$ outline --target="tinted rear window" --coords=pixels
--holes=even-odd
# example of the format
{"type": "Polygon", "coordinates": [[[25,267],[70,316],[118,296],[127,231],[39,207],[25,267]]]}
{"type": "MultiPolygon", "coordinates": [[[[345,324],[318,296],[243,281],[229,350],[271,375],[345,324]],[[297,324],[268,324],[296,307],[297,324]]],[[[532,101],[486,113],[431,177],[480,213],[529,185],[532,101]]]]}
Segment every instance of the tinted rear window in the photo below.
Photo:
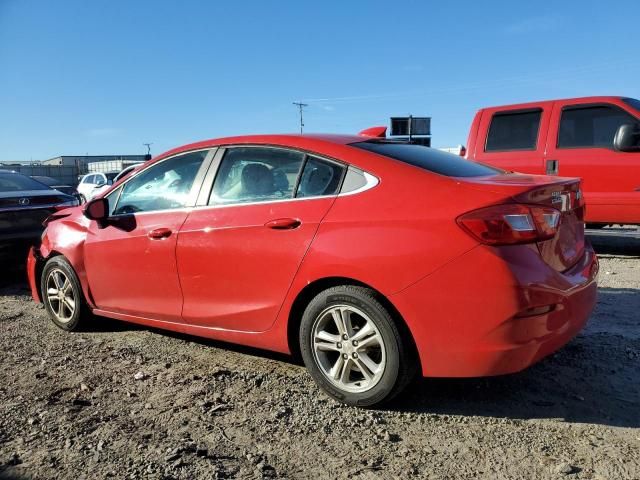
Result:
{"type": "Polygon", "coordinates": [[[11,174],[0,174],[0,192],[4,193],[7,192],[14,192],[32,190],[50,190],[50,188],[42,183],[41,183],[23,175],[10,173],[11,174]]]}
{"type": "Polygon", "coordinates": [[[419,145],[374,141],[350,144],[351,146],[359,148],[386,156],[438,174],[453,177],[470,177],[494,175],[502,172],[501,170],[482,164],[470,161],[456,155],[419,145]]]}

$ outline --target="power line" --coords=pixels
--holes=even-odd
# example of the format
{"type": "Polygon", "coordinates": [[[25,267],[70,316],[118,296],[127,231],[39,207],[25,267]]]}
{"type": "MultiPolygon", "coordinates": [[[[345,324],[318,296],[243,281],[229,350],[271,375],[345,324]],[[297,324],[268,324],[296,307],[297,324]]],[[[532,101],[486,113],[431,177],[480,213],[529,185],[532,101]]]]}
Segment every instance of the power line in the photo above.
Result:
{"type": "Polygon", "coordinates": [[[303,117],[303,108],[309,106],[308,104],[300,102],[291,102],[295,105],[298,106],[299,110],[300,122],[300,132],[302,135],[304,126],[303,117]]]}

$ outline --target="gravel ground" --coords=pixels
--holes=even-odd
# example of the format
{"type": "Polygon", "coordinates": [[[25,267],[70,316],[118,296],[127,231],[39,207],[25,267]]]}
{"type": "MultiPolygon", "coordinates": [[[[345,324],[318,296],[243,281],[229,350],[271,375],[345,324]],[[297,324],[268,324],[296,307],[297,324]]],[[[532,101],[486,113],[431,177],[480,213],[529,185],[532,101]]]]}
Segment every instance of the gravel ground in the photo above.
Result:
{"type": "Polygon", "coordinates": [[[57,329],[46,318],[44,310],[31,301],[20,271],[10,275],[2,265],[0,297],[0,479],[109,478],[188,479],[243,478],[345,478],[364,479],[417,478],[440,479],[467,478],[508,479],[640,479],[640,241],[601,239],[596,244],[601,260],[599,304],[585,331],[560,352],[522,373],[498,378],[416,381],[403,396],[382,410],[361,410],[337,404],[320,393],[305,370],[287,357],[104,320],[90,332],[69,334],[57,329]]]}

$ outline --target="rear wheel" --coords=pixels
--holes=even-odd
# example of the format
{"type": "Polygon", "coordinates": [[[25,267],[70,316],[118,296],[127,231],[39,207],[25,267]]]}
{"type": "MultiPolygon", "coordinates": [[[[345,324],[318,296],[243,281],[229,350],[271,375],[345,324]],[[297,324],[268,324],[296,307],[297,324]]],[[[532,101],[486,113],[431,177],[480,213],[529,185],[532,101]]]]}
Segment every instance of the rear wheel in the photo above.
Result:
{"type": "Polygon", "coordinates": [[[81,325],[82,317],[87,315],[88,310],[78,278],[68,261],[63,256],[57,256],[48,260],[43,269],[41,279],[41,295],[46,309],[52,321],[59,327],[68,331],[78,330],[81,325]]]}
{"type": "Polygon", "coordinates": [[[360,406],[373,406],[389,400],[401,391],[411,379],[415,370],[415,360],[389,312],[379,301],[372,289],[354,286],[337,286],[321,292],[307,306],[302,319],[300,331],[300,348],[304,362],[314,379],[324,391],[334,398],[344,403],[360,406]]]}

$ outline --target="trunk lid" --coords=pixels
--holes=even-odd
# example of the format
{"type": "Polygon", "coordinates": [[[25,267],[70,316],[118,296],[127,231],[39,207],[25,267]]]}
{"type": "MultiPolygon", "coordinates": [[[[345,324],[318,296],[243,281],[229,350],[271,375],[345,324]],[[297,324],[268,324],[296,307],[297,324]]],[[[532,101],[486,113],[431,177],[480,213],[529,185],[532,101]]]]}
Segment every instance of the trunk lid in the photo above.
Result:
{"type": "Polygon", "coordinates": [[[508,174],[501,174],[495,176],[457,179],[473,189],[488,190],[503,195],[508,200],[519,204],[536,205],[554,208],[560,212],[560,218],[555,236],[547,240],[536,242],[537,247],[543,260],[556,270],[562,272],[572,267],[584,254],[585,245],[584,222],[585,207],[581,189],[581,179],[532,175],[508,174]]]}

